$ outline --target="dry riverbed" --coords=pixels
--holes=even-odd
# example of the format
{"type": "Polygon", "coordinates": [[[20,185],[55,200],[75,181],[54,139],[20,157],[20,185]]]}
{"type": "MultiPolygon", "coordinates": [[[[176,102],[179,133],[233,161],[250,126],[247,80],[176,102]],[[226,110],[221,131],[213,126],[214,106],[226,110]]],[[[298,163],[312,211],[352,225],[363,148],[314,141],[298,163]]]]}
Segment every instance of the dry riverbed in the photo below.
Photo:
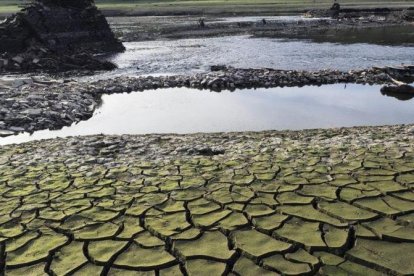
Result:
{"type": "Polygon", "coordinates": [[[403,126],[371,127],[290,132],[228,133],[183,135],[107,136],[90,136],[32,142],[0,147],[0,215],[0,269],[5,268],[7,275],[39,275],[45,272],[55,275],[71,273],[116,275],[130,273],[137,275],[217,275],[232,273],[237,275],[322,274],[408,275],[414,273],[412,260],[414,251],[414,125],[403,126]]]}

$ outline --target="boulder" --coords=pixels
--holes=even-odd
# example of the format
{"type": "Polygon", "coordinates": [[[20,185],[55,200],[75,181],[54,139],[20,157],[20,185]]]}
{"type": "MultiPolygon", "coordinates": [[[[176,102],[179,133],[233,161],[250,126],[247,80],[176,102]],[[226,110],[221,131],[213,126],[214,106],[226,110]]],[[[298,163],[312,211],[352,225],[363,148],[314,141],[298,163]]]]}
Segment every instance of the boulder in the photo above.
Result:
{"type": "Polygon", "coordinates": [[[385,93],[383,94],[392,93],[407,94],[414,95],[414,87],[411,86],[406,84],[402,84],[404,85],[389,86],[385,86],[381,88],[381,92],[385,93]]]}
{"type": "Polygon", "coordinates": [[[0,71],[32,71],[37,70],[62,71],[78,69],[97,70],[113,70],[114,65],[94,58],[95,53],[107,53],[120,52],[126,50],[121,42],[115,37],[102,13],[95,6],[93,0],[36,0],[25,6],[20,12],[0,23],[0,71]]]}

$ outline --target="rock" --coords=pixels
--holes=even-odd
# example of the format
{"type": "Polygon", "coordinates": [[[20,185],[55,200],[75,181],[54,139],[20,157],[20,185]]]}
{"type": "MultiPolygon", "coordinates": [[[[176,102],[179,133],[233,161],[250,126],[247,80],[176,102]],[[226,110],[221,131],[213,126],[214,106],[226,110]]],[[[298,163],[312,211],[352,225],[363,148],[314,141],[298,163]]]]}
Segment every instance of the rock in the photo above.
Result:
{"type": "MultiPolygon", "coordinates": [[[[51,79],[46,79],[34,76],[31,77],[31,78],[34,84],[35,83],[47,85],[58,84],[62,82],[57,80],[51,79]]],[[[69,82],[68,80],[67,82],[69,82]]]]}
{"type": "Polygon", "coordinates": [[[210,67],[210,69],[212,72],[219,71],[224,71],[228,68],[227,67],[226,65],[214,65],[210,67]]]}
{"type": "Polygon", "coordinates": [[[6,130],[0,130],[0,137],[5,137],[10,136],[16,134],[12,131],[6,130]]]}
{"type": "Polygon", "coordinates": [[[26,84],[33,84],[33,80],[30,78],[19,78],[21,79],[16,79],[12,81],[12,87],[17,88],[26,84]]]}
{"type": "Polygon", "coordinates": [[[23,132],[25,129],[22,127],[16,127],[12,126],[14,127],[9,127],[10,132],[11,131],[18,132],[23,132]]]}
{"type": "Polygon", "coordinates": [[[27,109],[22,112],[24,114],[35,116],[39,115],[43,112],[42,111],[41,109],[27,109]]]}
{"type": "Polygon", "coordinates": [[[12,80],[8,79],[4,78],[6,79],[0,79],[0,87],[7,88],[11,88],[12,86],[12,82],[13,84],[12,80]]]}
{"type": "Polygon", "coordinates": [[[26,83],[21,79],[17,79],[13,81],[12,86],[13,88],[17,88],[24,85],[26,83]]]}
{"type": "Polygon", "coordinates": [[[84,70],[113,70],[116,66],[110,62],[98,60],[94,57],[94,53],[102,53],[119,52],[125,49],[120,41],[115,38],[105,18],[96,7],[92,0],[79,0],[75,1],[59,0],[36,0],[25,6],[20,12],[0,23],[0,71],[32,71],[36,70],[51,71],[84,70]]]}
{"type": "Polygon", "coordinates": [[[386,93],[394,93],[409,94],[414,95],[414,87],[413,87],[409,85],[399,85],[397,86],[385,86],[381,88],[381,92],[386,93]]]}
{"type": "Polygon", "coordinates": [[[16,56],[12,58],[12,62],[13,61],[19,64],[23,63],[24,59],[22,56],[16,56]]]}

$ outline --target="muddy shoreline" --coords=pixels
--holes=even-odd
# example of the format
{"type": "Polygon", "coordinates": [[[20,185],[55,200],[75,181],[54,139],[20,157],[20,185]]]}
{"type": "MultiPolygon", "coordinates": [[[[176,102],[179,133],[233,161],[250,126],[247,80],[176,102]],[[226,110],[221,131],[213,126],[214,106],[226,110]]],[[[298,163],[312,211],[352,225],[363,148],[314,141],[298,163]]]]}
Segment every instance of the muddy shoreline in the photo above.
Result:
{"type": "MultiPolygon", "coordinates": [[[[205,17],[205,26],[201,28],[198,24],[199,17],[194,16],[170,17],[141,17],[135,18],[121,17],[108,18],[112,28],[117,36],[124,42],[153,40],[174,39],[179,39],[242,35],[249,35],[255,37],[288,38],[291,39],[319,39],[320,42],[325,42],[333,41],[342,42],[342,37],[346,36],[346,32],[361,32],[360,37],[360,42],[371,43],[376,41],[369,41],[370,35],[364,38],[364,32],[383,31],[389,28],[402,28],[392,33],[402,33],[400,37],[395,36],[387,42],[394,45],[409,44],[414,44],[414,38],[412,34],[413,22],[401,18],[398,14],[391,13],[387,15],[366,15],[359,18],[344,18],[339,20],[335,20],[330,18],[319,18],[311,19],[303,17],[291,22],[269,18],[264,23],[259,19],[250,22],[233,20],[227,21],[221,17],[205,17]],[[130,21],[130,25],[125,25],[124,21],[126,22],[130,21]]],[[[376,39],[379,44],[381,44],[381,39],[376,39]]]]}
{"type": "MultiPolygon", "coordinates": [[[[328,18],[305,18],[299,16],[293,20],[285,20],[272,17],[267,20],[260,20],[244,21],[235,17],[229,18],[207,16],[204,20],[205,24],[202,28],[198,23],[199,17],[194,16],[174,17],[176,16],[160,17],[112,18],[108,19],[112,30],[122,42],[134,42],[154,40],[161,40],[218,37],[224,36],[247,35],[253,37],[281,38],[292,39],[309,39],[318,42],[359,43],[369,43],[387,45],[400,45],[409,46],[414,45],[414,17],[405,11],[397,10],[388,10],[384,13],[370,12],[361,12],[361,17],[352,16],[334,19],[328,18]],[[384,31],[393,35],[384,37],[384,31]],[[347,39],[352,36],[351,40],[347,39]]],[[[14,56],[9,54],[6,59],[0,61],[0,70],[4,74],[8,72],[13,73],[30,73],[34,72],[52,74],[66,71],[66,75],[74,74],[79,75],[94,74],[94,68],[103,69],[98,64],[102,61],[106,69],[111,69],[116,66],[105,61],[105,57],[97,59],[91,56],[89,62],[87,58],[76,57],[74,65],[64,66],[57,64],[47,65],[50,59],[44,58],[34,59],[32,54],[26,56],[17,54],[14,56]],[[45,59],[45,65],[40,66],[45,59]]]]}

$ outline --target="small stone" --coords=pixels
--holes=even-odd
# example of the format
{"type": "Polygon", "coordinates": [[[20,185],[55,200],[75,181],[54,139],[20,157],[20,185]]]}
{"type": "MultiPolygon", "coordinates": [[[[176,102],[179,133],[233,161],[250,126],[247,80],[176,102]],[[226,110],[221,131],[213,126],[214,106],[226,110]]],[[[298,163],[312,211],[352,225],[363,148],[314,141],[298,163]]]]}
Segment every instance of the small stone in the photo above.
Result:
{"type": "Polygon", "coordinates": [[[16,56],[12,58],[12,60],[19,64],[21,64],[24,60],[25,59],[21,56],[16,56]]]}
{"type": "Polygon", "coordinates": [[[5,137],[10,136],[15,134],[15,132],[7,130],[0,130],[0,137],[5,137]]]}
{"type": "Polygon", "coordinates": [[[9,128],[9,130],[13,132],[23,132],[26,130],[24,128],[20,127],[13,127],[15,126],[9,128]]]}

